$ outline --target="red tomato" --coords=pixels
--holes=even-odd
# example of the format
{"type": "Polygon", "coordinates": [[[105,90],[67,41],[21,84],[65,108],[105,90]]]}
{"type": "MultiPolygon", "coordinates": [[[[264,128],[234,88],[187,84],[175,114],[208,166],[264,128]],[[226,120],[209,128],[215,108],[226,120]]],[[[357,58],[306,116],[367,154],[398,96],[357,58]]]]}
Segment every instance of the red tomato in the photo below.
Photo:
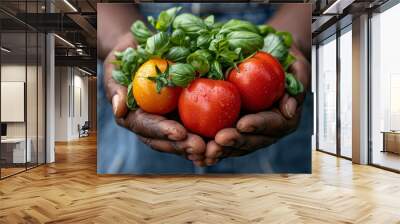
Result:
{"type": "Polygon", "coordinates": [[[253,57],[253,58],[257,58],[268,64],[274,71],[276,73],[280,75],[285,76],[285,73],[283,68],[278,60],[274,57],[268,53],[262,51],[258,51],[253,57]]]}
{"type": "Polygon", "coordinates": [[[232,83],[225,81],[200,78],[191,83],[188,88],[185,88],[180,95],[178,106],[180,118],[185,127],[192,132],[207,137],[213,138],[220,129],[232,127],[238,118],[239,115],[241,102],[239,93],[236,87],[232,83]]]}
{"type": "Polygon", "coordinates": [[[237,69],[232,69],[229,74],[228,79],[231,82],[237,87],[240,93],[242,105],[243,109],[250,112],[258,112],[269,108],[278,100],[283,96],[285,89],[285,76],[283,68],[277,60],[272,56],[264,52],[258,52],[252,57],[244,61],[238,65],[239,73],[237,69]]]}

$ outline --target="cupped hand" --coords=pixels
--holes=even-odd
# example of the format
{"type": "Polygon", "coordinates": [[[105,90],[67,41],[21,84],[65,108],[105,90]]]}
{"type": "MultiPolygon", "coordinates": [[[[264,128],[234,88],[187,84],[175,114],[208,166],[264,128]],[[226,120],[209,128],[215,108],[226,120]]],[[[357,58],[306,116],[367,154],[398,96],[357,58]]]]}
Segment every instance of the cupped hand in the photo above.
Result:
{"type": "Polygon", "coordinates": [[[119,39],[117,46],[109,54],[104,62],[104,85],[107,98],[112,104],[113,112],[115,116],[117,123],[138,135],[140,140],[141,140],[152,148],[158,151],[163,152],[181,155],[192,161],[196,164],[204,160],[206,145],[204,141],[200,136],[189,133],[186,130],[181,124],[174,120],[167,119],[166,117],[147,113],[140,109],[133,111],[128,110],[126,102],[127,87],[118,84],[112,77],[112,72],[115,66],[111,63],[115,60],[114,51],[122,51],[127,48],[136,46],[135,42],[131,34],[128,33],[119,39]]]}
{"type": "MultiPolygon", "coordinates": [[[[243,116],[237,123],[235,128],[227,128],[218,132],[214,140],[208,142],[204,160],[197,163],[201,165],[215,165],[220,159],[228,157],[241,156],[245,155],[272,144],[284,136],[296,130],[300,121],[301,107],[306,93],[304,92],[296,97],[290,96],[286,93],[279,102],[277,106],[271,110],[243,116]]],[[[296,47],[292,45],[291,52],[298,59],[290,68],[291,71],[303,85],[306,92],[310,81],[311,73],[310,63],[296,47]]]]}

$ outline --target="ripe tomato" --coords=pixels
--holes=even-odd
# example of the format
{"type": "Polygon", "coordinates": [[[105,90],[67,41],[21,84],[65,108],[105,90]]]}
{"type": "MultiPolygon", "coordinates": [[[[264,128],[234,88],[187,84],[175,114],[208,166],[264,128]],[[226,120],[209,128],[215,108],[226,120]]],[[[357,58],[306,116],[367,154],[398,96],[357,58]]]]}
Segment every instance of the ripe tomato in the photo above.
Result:
{"type": "Polygon", "coordinates": [[[191,83],[188,88],[183,90],[180,97],[178,106],[180,118],[187,129],[203,136],[213,138],[219,130],[233,126],[237,119],[240,111],[240,105],[241,105],[239,92],[235,86],[231,83],[226,81],[200,78],[191,83]]]}
{"type": "Polygon", "coordinates": [[[156,83],[147,77],[156,77],[157,75],[156,65],[160,71],[163,72],[167,69],[168,61],[163,59],[155,59],[151,59],[144,63],[137,71],[134,78],[133,83],[133,95],[136,101],[140,108],[147,112],[157,114],[165,114],[170,112],[174,110],[177,106],[178,101],[181,90],[181,88],[177,87],[163,87],[159,93],[157,92],[156,87],[156,83]]]}
{"type": "Polygon", "coordinates": [[[276,73],[280,75],[285,76],[284,70],[279,61],[274,57],[270,54],[262,51],[258,51],[253,57],[253,58],[257,58],[268,64],[274,71],[276,73]]]}
{"type": "Polygon", "coordinates": [[[238,65],[239,72],[237,69],[232,69],[229,74],[228,79],[231,82],[237,87],[240,93],[243,109],[250,112],[258,112],[269,108],[279,99],[283,96],[285,89],[285,76],[283,68],[275,58],[267,53],[263,52],[258,52],[252,57],[244,61],[238,65]]]}

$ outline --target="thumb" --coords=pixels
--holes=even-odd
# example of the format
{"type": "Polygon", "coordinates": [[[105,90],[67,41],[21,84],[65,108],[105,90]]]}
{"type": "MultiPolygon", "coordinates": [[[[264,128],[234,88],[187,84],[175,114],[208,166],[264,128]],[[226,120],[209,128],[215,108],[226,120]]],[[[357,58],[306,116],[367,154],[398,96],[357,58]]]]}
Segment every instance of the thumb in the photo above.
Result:
{"type": "Polygon", "coordinates": [[[280,110],[283,115],[288,119],[290,119],[294,117],[296,113],[298,104],[296,99],[295,98],[290,96],[287,94],[286,93],[282,99],[281,98],[280,105],[280,110]]]}
{"type": "Polygon", "coordinates": [[[112,52],[109,55],[104,62],[104,80],[103,78],[106,95],[108,99],[112,104],[113,112],[116,117],[117,118],[121,118],[125,116],[128,110],[126,103],[126,99],[127,89],[126,87],[117,83],[112,77],[112,72],[115,66],[111,63],[115,58],[112,52]]]}
{"type": "Polygon", "coordinates": [[[128,110],[126,103],[126,93],[120,93],[124,91],[117,91],[116,94],[113,95],[112,100],[112,104],[113,112],[116,118],[121,118],[125,116],[128,110]]]}

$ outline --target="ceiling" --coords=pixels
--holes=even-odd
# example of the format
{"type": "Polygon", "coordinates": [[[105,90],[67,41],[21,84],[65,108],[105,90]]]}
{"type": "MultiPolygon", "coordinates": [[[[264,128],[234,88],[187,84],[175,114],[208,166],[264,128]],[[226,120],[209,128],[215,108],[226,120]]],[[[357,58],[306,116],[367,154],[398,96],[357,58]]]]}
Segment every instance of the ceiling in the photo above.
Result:
{"type": "MultiPolygon", "coordinates": [[[[97,3],[110,2],[133,2],[133,0],[120,1],[106,0],[47,0],[47,5],[45,0],[0,0],[0,22],[2,33],[2,44],[13,51],[6,56],[11,60],[28,54],[28,58],[34,57],[36,50],[36,39],[32,40],[36,35],[28,34],[25,41],[25,32],[55,32],[60,38],[55,38],[56,54],[56,63],[60,64],[77,63],[76,66],[86,66],[95,72],[96,68],[96,53],[97,3]],[[73,47],[61,39],[63,39],[75,46],[73,47]],[[25,45],[28,47],[25,52],[25,45]],[[48,13],[51,9],[52,13],[48,13]]],[[[292,0],[287,2],[303,2],[312,3],[313,7],[313,37],[320,35],[346,14],[353,14],[366,8],[381,4],[387,0],[336,0],[343,3],[335,5],[335,0],[292,0]],[[334,4],[341,14],[325,14],[323,13],[334,4]]],[[[268,2],[283,2],[276,0],[271,0],[268,2]]],[[[39,45],[39,49],[43,46],[39,45]]]]}

